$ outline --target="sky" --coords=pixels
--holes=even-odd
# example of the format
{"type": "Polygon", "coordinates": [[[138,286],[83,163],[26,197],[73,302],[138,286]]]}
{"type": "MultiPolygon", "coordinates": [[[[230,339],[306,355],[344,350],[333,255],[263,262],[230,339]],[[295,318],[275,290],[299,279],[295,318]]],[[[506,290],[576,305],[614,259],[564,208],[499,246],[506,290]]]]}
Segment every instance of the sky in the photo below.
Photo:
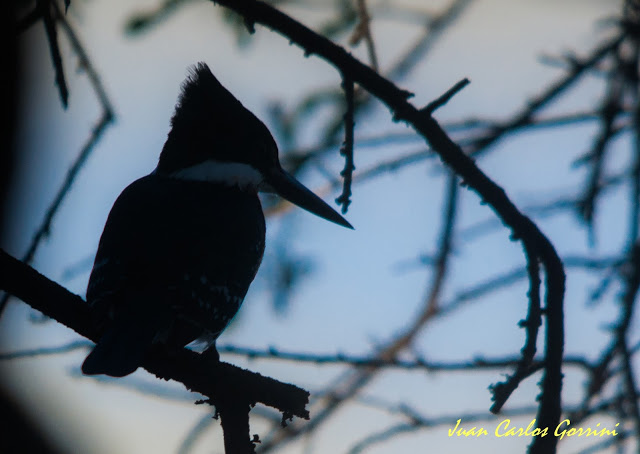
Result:
{"type": "MultiPolygon", "coordinates": [[[[339,73],[316,57],[305,58],[302,51],[278,35],[259,26],[246,46],[239,46],[235,32],[221,18],[221,8],[206,2],[193,2],[141,36],[129,36],[122,30],[133,14],[159,5],[154,1],[73,1],[67,16],[77,30],[115,108],[116,119],[98,143],[56,217],[50,236],[39,249],[32,266],[72,291],[84,295],[90,268],[68,279],[63,270],[92,258],[112,202],[126,185],[153,170],[168,131],[171,115],[188,66],[204,60],[223,84],[269,126],[270,107],[275,100],[290,110],[309,90],[340,86],[339,73]]],[[[417,312],[428,282],[428,268],[400,266],[435,250],[445,189],[440,162],[433,159],[356,186],[347,217],[356,231],[345,230],[297,209],[289,216],[290,228],[279,219],[269,220],[265,262],[236,322],[220,339],[219,344],[315,353],[365,354],[400,331],[417,312]],[[269,260],[284,236],[291,254],[312,259],[313,273],[294,291],[292,305],[284,316],[274,312],[266,283],[270,278],[269,260]]],[[[597,21],[619,11],[619,2],[599,1],[476,0],[414,71],[396,83],[414,93],[414,105],[424,105],[466,76],[472,83],[435,115],[444,122],[476,117],[507,118],[562,72],[540,62],[539,56],[588,51],[608,33],[597,21]]],[[[142,370],[116,384],[78,375],[86,349],[65,355],[0,362],[0,380],[68,451],[101,454],[120,452],[176,453],[186,434],[209,411],[174,383],[158,383],[142,370]],[[139,385],[160,387],[170,398],[145,395],[134,388],[139,385]]],[[[21,35],[22,82],[18,135],[20,154],[2,247],[15,256],[23,254],[49,203],[101,112],[99,104],[66,39],[60,40],[70,90],[69,109],[61,109],[43,27],[39,23],[21,35]]],[[[373,429],[386,427],[394,418],[367,403],[367,398],[408,403],[429,415],[487,411],[491,399],[486,386],[503,378],[498,371],[473,374],[383,373],[367,388],[362,400],[349,404],[312,439],[289,444],[282,452],[344,452],[373,429]]],[[[590,144],[594,128],[584,125],[568,130],[528,134],[507,139],[479,165],[519,204],[539,202],[582,181],[584,174],[569,171],[571,161],[590,144]]],[[[516,322],[525,316],[525,282],[434,323],[420,335],[416,349],[434,360],[462,360],[481,355],[504,355],[518,353],[524,337],[516,322]]],[[[502,228],[474,243],[462,239],[444,295],[447,301],[462,287],[524,263],[520,245],[507,240],[508,232],[502,228]]],[[[610,306],[583,308],[590,282],[578,274],[569,276],[566,303],[568,314],[566,352],[594,352],[607,338],[602,326],[615,318],[610,306]]],[[[36,323],[37,314],[14,299],[0,321],[0,352],[59,345],[78,337],[54,322],[36,323]]],[[[451,439],[444,427],[430,432],[420,431],[374,447],[366,453],[407,452],[428,444],[438,452],[522,452],[528,439],[451,439]]],[[[358,170],[423,145],[417,138],[405,144],[368,148],[358,146],[358,138],[381,132],[411,132],[406,126],[393,123],[386,108],[379,105],[356,125],[356,165],[358,170]]],[[[231,355],[226,360],[318,392],[345,370],[336,366],[308,366],[272,361],[251,361],[231,355]]],[[[372,23],[381,69],[389,68],[421,31],[421,27],[379,14],[372,23]]],[[[540,224],[562,254],[589,250],[587,234],[573,218],[543,220],[540,224]]],[[[624,233],[614,220],[622,207],[608,203],[595,255],[615,250],[624,233]]],[[[550,111],[571,111],[594,102],[601,94],[599,81],[591,79],[550,111]]],[[[460,199],[461,226],[468,226],[491,217],[491,211],[467,191],[460,199]]],[[[314,29],[331,17],[327,8],[290,6],[285,11],[314,29]]],[[[322,135],[323,112],[307,120],[298,146],[310,146],[322,135]]],[[[214,423],[192,452],[222,452],[220,427],[214,423]]],[[[537,390],[534,376],[513,395],[510,405],[531,404],[537,390]]],[[[583,377],[569,372],[565,379],[565,402],[578,397],[583,377]]],[[[337,149],[321,164],[336,177],[343,166],[337,149]]],[[[387,2],[428,11],[437,10],[447,2],[387,2]]],[[[303,180],[311,189],[326,184],[321,171],[311,168],[303,180]]],[[[251,433],[265,431],[265,423],[253,416],[251,433]]],[[[367,59],[364,47],[349,49],[356,57],[367,59]]],[[[329,203],[339,195],[336,191],[324,197],[329,203]]],[[[567,444],[567,453],[579,446],[567,444]]]]}

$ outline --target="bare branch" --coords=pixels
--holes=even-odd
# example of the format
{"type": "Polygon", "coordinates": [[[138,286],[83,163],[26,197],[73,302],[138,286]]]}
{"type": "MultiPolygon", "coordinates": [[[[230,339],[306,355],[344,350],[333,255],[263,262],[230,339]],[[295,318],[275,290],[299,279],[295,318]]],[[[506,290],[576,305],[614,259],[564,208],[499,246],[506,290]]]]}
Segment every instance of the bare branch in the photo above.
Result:
{"type": "Polygon", "coordinates": [[[345,166],[341,173],[344,180],[342,194],[336,199],[336,203],[342,206],[342,214],[346,213],[351,202],[350,197],[352,193],[351,188],[353,176],[353,171],[355,170],[354,159],[354,85],[352,80],[347,75],[343,79],[343,85],[345,92],[345,96],[347,107],[344,117],[345,129],[345,139],[343,145],[340,150],[340,154],[345,157],[345,166]]]}
{"type": "Polygon", "coordinates": [[[425,107],[421,110],[426,114],[429,115],[433,114],[436,110],[446,104],[449,100],[470,83],[469,79],[465,78],[458,82],[451,88],[437,99],[431,102],[425,107]]]}
{"type": "Polygon", "coordinates": [[[55,71],[56,77],[56,83],[58,87],[61,100],[63,107],[67,107],[69,95],[64,74],[63,65],[58,42],[55,20],[52,16],[51,11],[51,4],[57,0],[36,0],[36,6],[43,21],[47,35],[51,56],[55,71]]]}
{"type": "Polygon", "coordinates": [[[535,354],[539,328],[541,324],[540,281],[540,271],[537,256],[529,251],[525,245],[525,251],[527,255],[527,273],[529,277],[530,286],[529,293],[529,312],[526,319],[520,322],[520,326],[525,328],[526,332],[526,337],[525,346],[521,349],[522,357],[514,373],[505,381],[491,386],[494,403],[491,408],[491,413],[498,413],[507,400],[520,383],[532,373],[532,367],[535,354]]]}
{"type": "MultiPolygon", "coordinates": [[[[390,108],[394,114],[394,120],[406,122],[428,141],[444,162],[495,211],[502,221],[512,229],[514,237],[523,241],[529,251],[536,255],[545,267],[547,293],[546,304],[547,324],[545,350],[546,368],[543,377],[538,422],[541,427],[558,425],[561,413],[562,361],[564,338],[563,306],[565,279],[563,266],[553,246],[532,221],[519,211],[499,186],[489,179],[461,149],[448,136],[434,118],[424,114],[407,102],[409,93],[399,88],[351,56],[342,48],[267,4],[260,1],[235,1],[219,0],[218,3],[237,12],[245,18],[249,31],[258,22],[278,32],[303,48],[306,55],[317,55],[334,66],[343,74],[350,74],[354,81],[373,94],[390,108]]],[[[536,453],[554,451],[557,440],[550,437],[534,439],[529,452],[536,453]]]]}
{"type": "Polygon", "coordinates": [[[366,0],[356,0],[359,21],[352,35],[349,40],[349,44],[353,46],[357,45],[363,38],[366,44],[371,66],[376,72],[379,70],[379,66],[374,43],[370,28],[370,17],[367,9],[366,0]]]}
{"type": "MultiPolygon", "coordinates": [[[[68,171],[65,179],[62,183],[56,195],[48,208],[40,225],[36,231],[26,252],[22,257],[23,263],[30,263],[42,241],[49,235],[54,218],[63,202],[70,191],[79,173],[102,137],[107,127],[111,125],[115,119],[113,107],[107,95],[104,87],[93,64],[74,30],[60,10],[54,0],[49,5],[49,0],[45,0],[47,7],[51,7],[52,20],[60,23],[80,61],[80,66],[86,71],[94,91],[102,108],[101,116],[68,171]]],[[[9,298],[9,294],[4,294],[0,299],[0,316],[2,315],[9,298]]]]}
{"type": "MultiPolygon", "coordinates": [[[[226,363],[212,362],[210,358],[184,349],[170,353],[162,348],[153,348],[145,358],[143,367],[158,377],[167,380],[172,379],[183,383],[187,389],[198,392],[207,397],[209,402],[216,406],[222,417],[222,424],[225,431],[225,446],[229,447],[229,452],[253,452],[253,445],[248,438],[248,413],[251,407],[259,402],[278,409],[283,413],[283,420],[296,416],[308,419],[310,413],[305,409],[310,394],[302,389],[226,363]]],[[[31,306],[93,341],[99,340],[100,334],[94,325],[88,304],[79,297],[41,275],[27,265],[17,260],[0,250],[0,288],[18,297],[31,306]]]]}

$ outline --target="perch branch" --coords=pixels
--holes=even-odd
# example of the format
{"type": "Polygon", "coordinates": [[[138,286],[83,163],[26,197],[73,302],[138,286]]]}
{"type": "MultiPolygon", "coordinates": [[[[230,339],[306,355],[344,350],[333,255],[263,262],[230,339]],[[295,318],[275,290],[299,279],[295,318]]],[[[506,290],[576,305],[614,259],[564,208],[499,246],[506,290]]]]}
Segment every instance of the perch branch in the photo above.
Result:
{"type": "MultiPolygon", "coordinates": [[[[253,452],[253,444],[250,440],[248,430],[248,414],[250,407],[259,402],[277,409],[283,413],[283,419],[295,416],[308,419],[309,414],[306,408],[310,394],[302,389],[223,362],[212,363],[207,357],[185,349],[169,354],[163,348],[154,348],[146,356],[142,367],[159,378],[167,380],[171,379],[183,383],[186,388],[206,396],[216,407],[220,413],[225,434],[225,446],[231,447],[228,453],[238,453],[253,452]],[[241,419],[240,413],[246,414],[247,424],[238,425],[241,419]],[[237,433],[242,430],[242,437],[237,433]]],[[[32,307],[95,342],[100,336],[92,322],[89,306],[83,299],[40,274],[29,266],[0,250],[0,288],[21,299],[32,307]]]]}

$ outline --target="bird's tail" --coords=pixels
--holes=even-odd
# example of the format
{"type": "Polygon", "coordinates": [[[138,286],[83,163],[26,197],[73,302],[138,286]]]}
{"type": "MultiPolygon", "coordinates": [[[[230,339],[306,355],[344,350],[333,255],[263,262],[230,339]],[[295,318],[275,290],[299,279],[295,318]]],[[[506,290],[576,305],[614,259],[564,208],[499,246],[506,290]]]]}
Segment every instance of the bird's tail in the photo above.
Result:
{"type": "Polygon", "coordinates": [[[114,327],[106,332],[86,358],[82,365],[82,372],[86,375],[92,375],[103,374],[115,377],[122,377],[134,372],[140,366],[151,339],[147,342],[138,338],[135,332],[114,327]]]}
{"type": "Polygon", "coordinates": [[[166,328],[158,316],[158,312],[143,310],[140,306],[135,310],[130,310],[120,314],[113,322],[84,361],[82,365],[82,372],[86,375],[93,375],[102,374],[117,377],[122,377],[134,372],[142,364],[144,356],[157,334],[166,328]]]}

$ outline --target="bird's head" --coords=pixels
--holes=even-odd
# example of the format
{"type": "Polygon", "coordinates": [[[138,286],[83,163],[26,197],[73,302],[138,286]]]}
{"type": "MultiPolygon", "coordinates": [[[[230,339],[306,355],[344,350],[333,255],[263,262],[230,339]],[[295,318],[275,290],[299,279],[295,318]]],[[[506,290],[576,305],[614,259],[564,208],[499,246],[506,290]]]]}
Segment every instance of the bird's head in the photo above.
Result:
{"type": "Polygon", "coordinates": [[[249,190],[274,192],[302,208],[327,220],[349,228],[353,228],[344,218],[311,191],[282,169],[278,157],[278,148],[271,134],[263,122],[241,104],[215,77],[205,63],[197,63],[182,86],[182,91],[171,122],[171,129],[161,154],[155,173],[170,177],[214,182],[238,186],[249,190]]]}

